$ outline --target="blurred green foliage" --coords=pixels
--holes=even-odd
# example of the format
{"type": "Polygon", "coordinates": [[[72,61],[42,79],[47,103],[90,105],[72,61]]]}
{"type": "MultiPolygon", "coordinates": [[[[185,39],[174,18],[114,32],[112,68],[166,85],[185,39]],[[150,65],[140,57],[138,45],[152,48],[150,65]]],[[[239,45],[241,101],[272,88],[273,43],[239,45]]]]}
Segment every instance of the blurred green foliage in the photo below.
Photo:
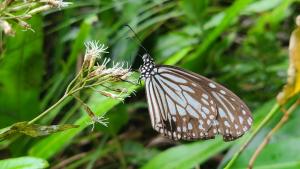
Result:
{"type": "MultiPolygon", "coordinates": [[[[109,46],[110,56],[113,61],[127,61],[135,71],[141,64],[140,57],[144,52],[139,46],[132,34],[124,25],[130,24],[142,40],[144,45],[159,64],[175,64],[203,75],[223,84],[243,99],[251,109],[255,118],[254,128],[259,124],[274,104],[275,97],[285,82],[288,63],[288,45],[290,34],[295,27],[294,19],[298,14],[299,0],[202,0],[179,1],[175,0],[120,0],[77,0],[69,7],[44,13],[29,20],[34,32],[24,31],[16,25],[16,37],[1,35],[0,48],[0,127],[3,128],[17,122],[30,120],[59,99],[70,81],[74,77],[84,51],[84,42],[88,40],[97,40],[109,46]]],[[[106,114],[110,123],[107,128],[96,124],[94,132],[88,124],[90,118],[80,109],[80,104],[70,99],[65,101],[38,123],[43,124],[70,124],[81,125],[78,128],[43,137],[33,138],[22,136],[0,142],[1,156],[0,164],[11,165],[11,160],[29,160],[38,165],[47,166],[46,159],[52,168],[157,168],[192,168],[198,165],[202,168],[222,168],[244,141],[245,137],[233,142],[225,143],[218,137],[214,140],[191,142],[171,142],[159,136],[151,127],[144,92],[141,86],[136,86],[126,83],[116,84],[128,88],[130,92],[137,91],[123,102],[102,96],[96,92],[81,93],[89,106],[99,115],[106,114]]],[[[255,168],[299,168],[300,163],[299,149],[300,145],[299,118],[299,107],[285,126],[276,133],[255,163],[255,168]]],[[[231,168],[246,168],[251,156],[266,134],[279,120],[282,113],[278,113],[263,129],[231,168]]]]}

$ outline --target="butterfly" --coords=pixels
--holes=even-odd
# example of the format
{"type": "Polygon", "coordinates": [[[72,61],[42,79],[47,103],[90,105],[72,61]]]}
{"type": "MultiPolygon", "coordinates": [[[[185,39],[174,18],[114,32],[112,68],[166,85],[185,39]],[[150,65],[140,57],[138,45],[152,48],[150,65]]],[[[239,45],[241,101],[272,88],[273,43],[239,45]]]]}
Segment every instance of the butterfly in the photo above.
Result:
{"type": "Polygon", "coordinates": [[[217,135],[222,135],[224,141],[231,141],[241,137],[244,133],[250,129],[253,119],[250,111],[246,104],[237,96],[232,92],[223,86],[205,77],[189,71],[174,66],[160,65],[156,65],[152,57],[147,53],[142,56],[143,64],[139,70],[141,74],[140,79],[144,79],[148,106],[148,110],[150,115],[152,128],[160,133],[174,140],[187,140],[212,139],[217,135]]]}

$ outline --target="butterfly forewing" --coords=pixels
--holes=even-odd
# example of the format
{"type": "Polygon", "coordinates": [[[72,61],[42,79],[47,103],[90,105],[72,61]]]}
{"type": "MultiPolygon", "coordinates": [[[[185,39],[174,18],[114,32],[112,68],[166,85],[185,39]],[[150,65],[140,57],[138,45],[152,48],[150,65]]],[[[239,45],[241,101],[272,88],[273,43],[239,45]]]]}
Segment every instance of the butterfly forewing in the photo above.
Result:
{"type": "Polygon", "coordinates": [[[175,140],[180,139],[188,140],[199,139],[207,139],[212,138],[218,133],[223,135],[224,140],[233,140],[243,135],[250,127],[252,123],[252,118],[249,110],[245,104],[234,94],[224,87],[204,77],[194,73],[186,71],[176,67],[170,66],[158,66],[151,71],[152,75],[147,77],[145,82],[146,88],[147,99],[149,107],[149,111],[153,128],[163,134],[166,135],[175,140]]]}

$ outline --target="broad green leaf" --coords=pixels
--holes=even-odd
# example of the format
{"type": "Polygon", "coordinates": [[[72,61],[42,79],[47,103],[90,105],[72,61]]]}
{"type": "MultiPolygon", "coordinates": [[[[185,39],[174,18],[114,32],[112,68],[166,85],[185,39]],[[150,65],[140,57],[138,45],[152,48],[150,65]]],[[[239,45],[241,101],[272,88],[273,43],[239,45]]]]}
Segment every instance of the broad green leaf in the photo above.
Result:
{"type": "Polygon", "coordinates": [[[152,148],[145,147],[144,145],[138,142],[131,141],[127,141],[123,143],[123,151],[125,154],[129,154],[127,159],[131,164],[140,165],[146,164],[147,162],[157,155],[160,151],[156,149],[152,148]]]}
{"type": "MultiPolygon", "coordinates": [[[[256,128],[259,124],[265,117],[267,112],[270,111],[276,102],[274,98],[273,100],[267,102],[253,112],[254,118],[253,123],[254,123],[250,132],[253,131],[253,128],[256,128]]],[[[226,163],[231,159],[233,155],[239,148],[247,139],[245,136],[238,140],[237,144],[233,145],[226,154],[220,164],[218,168],[223,168],[226,163]]],[[[252,148],[256,148],[256,145],[260,143],[259,142],[255,138],[253,142],[251,143],[253,144],[248,145],[248,148],[253,145],[254,147],[252,148]],[[254,142],[256,142],[258,143],[253,143],[254,142]]],[[[259,132],[263,135],[267,132],[264,130],[263,132],[259,132]]],[[[262,137],[259,133],[258,136],[256,136],[256,138],[258,137],[260,138],[262,137]]]]}
{"type": "MultiPolygon", "coordinates": [[[[285,163],[289,163],[289,165],[294,164],[294,167],[289,168],[292,169],[297,169],[299,165],[300,158],[300,154],[298,152],[300,151],[300,147],[299,145],[300,141],[300,137],[288,138],[284,138],[284,142],[279,136],[277,138],[273,138],[269,144],[265,147],[256,160],[254,164],[254,168],[258,168],[261,167],[263,168],[268,166],[278,168],[282,165],[288,165],[285,163]]],[[[233,168],[245,168],[248,164],[250,158],[256,149],[255,147],[252,147],[252,150],[248,149],[236,162],[233,168]]]]}
{"type": "Polygon", "coordinates": [[[47,161],[43,159],[37,158],[36,157],[24,156],[25,157],[12,158],[0,160],[0,169],[40,169],[47,168],[49,165],[47,161]]]}
{"type": "Polygon", "coordinates": [[[189,169],[196,166],[197,165],[202,163],[216,154],[224,150],[230,146],[233,142],[225,142],[221,139],[219,138],[215,138],[217,139],[211,140],[201,141],[188,144],[186,144],[171,148],[157,155],[144,166],[143,165],[142,169],[151,169],[155,168],[166,169],[176,169],[174,168],[183,169],[189,169]]]}
{"type": "MultiPolygon", "coordinates": [[[[291,114],[290,119],[279,131],[274,134],[269,143],[263,150],[256,160],[254,167],[255,168],[273,166],[277,168],[282,165],[285,166],[292,166],[296,164],[300,161],[300,156],[298,152],[299,151],[300,135],[298,128],[300,121],[299,115],[300,107],[291,114]]],[[[239,157],[235,163],[234,162],[233,168],[245,168],[248,164],[250,159],[257,147],[262,141],[270,130],[270,129],[274,127],[282,115],[281,112],[272,121],[272,123],[270,123],[262,129],[262,130],[252,141],[245,150],[239,157]]],[[[254,128],[258,125],[265,116],[265,115],[276,102],[273,100],[269,102],[256,111],[254,121],[255,123],[254,128]]],[[[227,161],[231,158],[232,154],[236,151],[240,144],[238,144],[230,149],[224,158],[219,168],[222,168],[227,161]]]]}

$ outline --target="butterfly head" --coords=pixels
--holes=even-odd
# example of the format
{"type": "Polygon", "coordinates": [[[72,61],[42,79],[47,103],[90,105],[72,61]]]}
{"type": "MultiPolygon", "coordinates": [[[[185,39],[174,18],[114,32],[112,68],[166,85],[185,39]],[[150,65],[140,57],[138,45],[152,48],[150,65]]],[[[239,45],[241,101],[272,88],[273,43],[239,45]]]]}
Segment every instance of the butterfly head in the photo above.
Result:
{"type": "Polygon", "coordinates": [[[154,74],[153,70],[155,66],[155,64],[151,56],[147,53],[142,56],[143,61],[143,65],[141,66],[139,70],[141,74],[141,78],[147,78],[153,75],[154,74]]]}

